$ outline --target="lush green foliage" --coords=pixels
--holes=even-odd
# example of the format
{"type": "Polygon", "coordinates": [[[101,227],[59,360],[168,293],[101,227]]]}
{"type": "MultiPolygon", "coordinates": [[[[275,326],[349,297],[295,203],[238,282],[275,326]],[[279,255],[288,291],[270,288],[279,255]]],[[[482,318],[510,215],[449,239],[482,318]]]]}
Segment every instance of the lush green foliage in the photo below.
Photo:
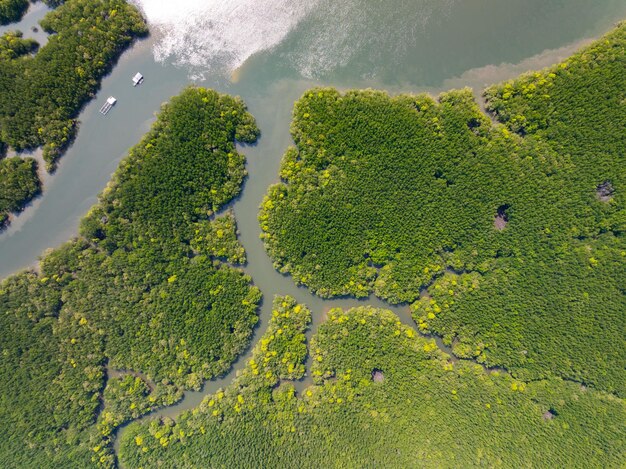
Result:
{"type": "Polygon", "coordinates": [[[196,253],[223,259],[232,264],[245,264],[246,260],[245,251],[237,239],[236,222],[233,212],[229,211],[227,215],[215,219],[210,222],[203,221],[195,224],[195,230],[191,245],[196,253]]]}
{"type": "Polygon", "coordinates": [[[121,164],[100,202],[84,220],[83,231],[86,235],[48,253],[41,261],[41,274],[26,273],[11,277],[0,286],[0,332],[3,352],[0,358],[0,414],[4,438],[0,444],[1,467],[85,467],[95,462],[107,467],[115,464],[110,438],[119,425],[180,398],[184,389],[198,389],[204,380],[223,374],[246,346],[258,319],[256,311],[262,294],[244,273],[217,260],[218,255],[235,262],[246,258],[237,240],[233,215],[211,220],[208,215],[237,194],[244,172],[244,158],[233,150],[235,137],[251,141],[258,132],[253,119],[241,102],[206,90],[190,88],[164,106],[153,128],[121,164]],[[140,180],[147,204],[134,197],[140,180]],[[164,202],[159,205],[149,204],[150,199],[164,202]],[[198,243],[197,254],[189,244],[198,243]]]}
{"type": "Polygon", "coordinates": [[[375,91],[351,91],[342,96],[333,89],[316,89],[305,94],[295,106],[292,133],[297,146],[286,153],[280,170],[284,183],[271,187],[259,216],[267,248],[278,268],[323,296],[345,295],[367,296],[371,292],[392,302],[415,301],[414,315],[422,330],[442,334],[461,356],[473,356],[490,365],[504,365],[519,377],[536,379],[555,374],[623,394],[626,390],[624,331],[626,327],[626,298],[623,280],[626,276],[626,209],[624,203],[626,129],[626,25],[621,27],[558,67],[488,90],[491,107],[509,126],[493,126],[478,108],[468,90],[441,94],[438,104],[426,96],[390,96],[375,91]],[[450,288],[452,272],[470,274],[458,283],[472,283],[472,290],[450,288]],[[421,290],[430,285],[427,297],[418,300],[421,290]]]}
{"type": "Polygon", "coordinates": [[[278,297],[274,303],[274,315],[265,334],[246,367],[229,387],[206,398],[199,408],[181,415],[176,422],[168,419],[129,426],[121,443],[120,456],[127,467],[293,467],[295,463],[303,467],[472,467],[476,466],[587,467],[617,467],[622,462],[625,440],[622,426],[626,411],[622,400],[557,378],[525,384],[499,372],[487,373],[482,367],[462,361],[453,363],[431,340],[422,339],[390,312],[366,307],[347,311],[331,310],[326,323],[322,324],[311,345],[315,383],[298,396],[287,380],[300,375],[288,373],[303,361],[304,333],[311,313],[292,299],[278,297]]]}
{"type": "Polygon", "coordinates": [[[287,182],[271,187],[260,217],[268,250],[278,266],[323,296],[345,295],[367,296],[372,292],[392,302],[412,301],[418,296],[420,288],[448,265],[475,269],[491,259],[503,243],[502,234],[493,229],[493,220],[499,206],[510,202],[511,194],[528,199],[533,194],[519,176],[526,172],[538,179],[548,167],[555,171],[563,164],[553,155],[542,155],[540,145],[530,145],[501,129],[491,129],[487,118],[481,114],[469,90],[455,91],[441,95],[439,105],[426,95],[390,97],[386,93],[371,91],[351,91],[342,96],[335,89],[309,91],[295,106],[292,132],[298,149],[291,149],[285,154],[280,175],[287,182]],[[538,153],[542,157],[537,165],[531,163],[530,156],[538,153]]]}
{"type": "Polygon", "coordinates": [[[172,404],[181,399],[183,393],[174,386],[159,383],[155,384],[150,383],[137,373],[123,374],[108,379],[104,392],[104,407],[98,417],[98,428],[101,434],[108,436],[116,428],[125,423],[161,407],[172,404]]]}
{"type": "MultiPolygon", "coordinates": [[[[623,333],[626,328],[626,296],[623,291],[626,274],[626,208],[625,204],[626,172],[626,77],[623,72],[626,66],[626,25],[621,25],[613,32],[564,62],[544,71],[530,74],[487,90],[488,107],[512,130],[526,136],[526,140],[540,140],[547,143],[554,152],[567,158],[571,169],[558,178],[551,174],[551,190],[560,198],[551,211],[538,201],[534,207],[547,215],[544,225],[535,226],[542,237],[509,260],[502,259],[492,271],[456,278],[446,275],[429,288],[430,296],[415,304],[415,314],[424,329],[435,331],[454,343],[455,352],[462,356],[475,356],[489,364],[504,364],[521,376],[536,377],[552,372],[625,395],[626,385],[623,365],[626,361],[626,350],[623,333]],[[611,190],[603,195],[599,189],[607,184],[611,190]]],[[[518,216],[518,206],[512,202],[511,207],[511,231],[518,216]]]]}
{"type": "Polygon", "coordinates": [[[0,36],[0,63],[17,58],[26,54],[36,51],[38,47],[38,43],[32,39],[24,39],[23,34],[19,31],[10,31],[0,36]]]}
{"type": "Polygon", "coordinates": [[[40,182],[37,173],[37,164],[35,160],[31,158],[24,158],[14,157],[0,160],[0,216],[6,215],[10,212],[19,211],[23,206],[27,202],[40,192],[40,182]]]}
{"type": "Polygon", "coordinates": [[[134,147],[102,195],[101,202],[84,221],[82,226],[83,234],[106,249],[129,248],[142,242],[156,239],[165,242],[189,242],[194,236],[197,222],[208,219],[213,213],[239,193],[241,183],[245,175],[244,157],[236,151],[234,141],[251,142],[257,138],[258,130],[251,115],[247,113],[240,99],[199,88],[189,88],[161,111],[161,118],[144,138],[141,144],[134,147]],[[170,118],[170,114],[178,114],[176,119],[170,118]]]}
{"type": "MultiPolygon", "coordinates": [[[[37,173],[37,163],[31,158],[20,159],[16,157],[0,161],[0,230],[8,223],[8,212],[20,210],[29,200],[40,192],[41,185],[37,173]]],[[[35,51],[39,45],[32,39],[22,39],[22,32],[8,32],[0,36],[0,63],[11,60],[35,51]]],[[[0,138],[0,159],[4,158],[7,148],[0,138]]],[[[2,4],[0,4],[0,11],[2,11],[2,4]]],[[[0,24],[2,15],[0,12],[0,24]]]]}
{"type": "Polygon", "coordinates": [[[61,292],[56,285],[49,285],[34,274],[24,273],[7,279],[0,287],[0,327],[2,350],[0,361],[1,390],[0,395],[0,414],[4,438],[0,443],[0,462],[3,467],[49,467],[66,459],[73,461],[75,465],[87,465],[91,458],[87,446],[79,444],[90,438],[85,431],[94,418],[99,405],[98,396],[103,377],[101,364],[102,340],[90,327],[79,319],[67,314],[62,323],[58,316],[62,305],[61,292]]]}
{"type": "Polygon", "coordinates": [[[41,23],[46,32],[53,33],[46,45],[33,57],[24,57],[19,60],[3,58],[0,62],[0,139],[18,151],[44,146],[44,158],[51,168],[69,144],[74,134],[76,125],[75,118],[83,104],[93,97],[100,81],[120,54],[131,42],[133,38],[148,32],[138,11],[123,0],[70,0],[45,16],[41,23]]]}
{"type": "Polygon", "coordinates": [[[3,25],[20,20],[25,12],[27,11],[29,4],[28,0],[0,0],[0,25],[3,25]]]}
{"type": "Polygon", "coordinates": [[[43,262],[43,275],[63,284],[65,306],[75,314],[79,314],[97,329],[107,331],[106,352],[114,369],[143,371],[151,380],[173,383],[180,387],[198,389],[204,380],[225,372],[231,363],[247,344],[252,328],[257,321],[256,308],[261,296],[259,290],[250,286],[250,278],[242,273],[203,256],[166,260],[164,256],[174,256],[174,252],[141,247],[128,252],[120,249],[109,255],[81,241],[71,243],[49,255],[43,262]],[[65,285],[69,272],[75,276],[65,285]]]}

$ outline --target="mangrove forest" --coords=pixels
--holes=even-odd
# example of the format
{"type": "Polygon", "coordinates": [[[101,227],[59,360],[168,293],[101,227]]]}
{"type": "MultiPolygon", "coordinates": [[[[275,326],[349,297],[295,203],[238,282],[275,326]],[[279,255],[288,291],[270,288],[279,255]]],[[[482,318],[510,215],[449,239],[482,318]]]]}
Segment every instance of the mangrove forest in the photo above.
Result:
{"type": "Polygon", "coordinates": [[[283,182],[271,187],[261,207],[260,221],[266,247],[277,268],[324,297],[348,295],[367,297],[371,292],[392,303],[410,303],[419,331],[441,335],[457,356],[474,359],[489,366],[504,366],[520,379],[533,380],[559,376],[624,396],[626,352],[623,333],[626,328],[624,281],[626,274],[626,211],[624,189],[626,182],[626,23],[558,65],[485,90],[485,98],[495,124],[480,110],[470,89],[442,93],[436,100],[426,95],[390,95],[375,90],[341,92],[326,88],[309,90],[295,105],[292,130],[295,146],[285,152],[280,173],[283,182]]]}
{"type": "Polygon", "coordinates": [[[97,204],[83,220],[79,237],[48,253],[41,259],[40,272],[27,271],[8,278],[0,286],[0,333],[2,337],[0,408],[3,438],[0,447],[0,460],[2,467],[88,467],[94,464],[110,468],[117,463],[111,446],[115,430],[125,422],[180,399],[184,390],[199,389],[205,380],[224,374],[249,342],[262,295],[238,266],[246,257],[237,239],[233,215],[215,213],[238,193],[245,174],[244,157],[235,149],[235,140],[251,143],[258,137],[258,129],[241,100],[201,88],[189,88],[163,106],[153,127],[124,159],[97,204]]]}

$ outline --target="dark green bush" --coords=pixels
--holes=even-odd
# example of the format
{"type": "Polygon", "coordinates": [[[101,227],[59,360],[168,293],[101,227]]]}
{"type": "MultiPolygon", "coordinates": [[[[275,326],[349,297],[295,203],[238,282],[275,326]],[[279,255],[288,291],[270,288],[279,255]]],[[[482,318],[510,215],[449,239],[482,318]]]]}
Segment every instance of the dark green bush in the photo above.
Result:
{"type": "Polygon", "coordinates": [[[10,212],[15,212],[21,210],[25,204],[40,192],[40,183],[37,172],[37,164],[35,160],[31,158],[24,158],[14,157],[0,160],[0,214],[6,215],[10,212]]]}
{"type": "Polygon", "coordinates": [[[3,25],[18,21],[19,21],[27,10],[29,5],[28,0],[0,0],[0,25],[3,25]]]}

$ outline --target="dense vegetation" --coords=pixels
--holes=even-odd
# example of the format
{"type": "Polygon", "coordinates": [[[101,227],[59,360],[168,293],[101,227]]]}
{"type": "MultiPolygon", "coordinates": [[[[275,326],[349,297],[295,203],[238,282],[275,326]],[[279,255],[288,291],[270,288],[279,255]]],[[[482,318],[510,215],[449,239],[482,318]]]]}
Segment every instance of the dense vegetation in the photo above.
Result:
{"type": "Polygon", "coordinates": [[[75,118],[82,105],[94,95],[100,80],[120,54],[136,36],[145,34],[147,30],[142,18],[135,8],[122,0],[70,0],[45,16],[40,25],[49,33],[53,33],[48,42],[35,56],[0,61],[0,122],[1,140],[17,150],[44,147],[44,158],[51,168],[72,139],[76,125],[75,118]]]}
{"type": "Polygon", "coordinates": [[[288,297],[277,297],[270,326],[246,366],[230,386],[206,398],[199,407],[180,416],[175,423],[171,419],[131,425],[124,434],[119,457],[129,467],[292,467],[296,464],[302,467],[618,467],[623,460],[625,439],[622,426],[626,411],[622,400],[557,378],[529,383],[519,382],[503,372],[486,372],[482,367],[464,361],[452,362],[449,356],[439,351],[433,341],[421,338],[389,311],[363,307],[348,311],[332,310],[311,343],[314,383],[298,395],[289,381],[301,376],[300,367],[305,354],[304,334],[311,312],[288,297]]]}
{"type": "MultiPolygon", "coordinates": [[[[626,329],[626,242],[624,235],[626,228],[625,186],[626,182],[626,77],[623,72],[626,66],[626,23],[616,30],[562,63],[541,72],[529,74],[487,90],[488,108],[513,131],[532,141],[542,141],[549,145],[554,153],[567,157],[571,169],[557,179],[552,175],[551,188],[559,198],[550,212],[537,203],[535,210],[545,211],[544,225],[538,225],[542,238],[509,260],[498,263],[495,270],[472,276],[470,291],[461,285],[469,280],[464,275],[453,289],[462,295],[452,305],[446,292],[453,280],[447,275],[429,289],[434,301],[444,302],[441,313],[429,320],[425,299],[416,309],[416,316],[429,325],[428,329],[455,339],[460,356],[476,356],[488,363],[500,363],[515,370],[521,376],[534,377],[553,372],[625,395],[626,379],[623,365],[626,361],[626,348],[622,331],[626,329]]],[[[511,231],[518,217],[518,205],[511,204],[511,231]]]]}
{"type": "MultiPolygon", "coordinates": [[[[19,21],[29,8],[29,0],[0,0],[0,25],[5,25],[14,22],[19,21]]],[[[41,0],[50,7],[55,7],[61,4],[65,0],[41,0]]],[[[30,0],[34,3],[39,0],[30,0]]]]}
{"type": "Polygon", "coordinates": [[[28,8],[29,4],[28,0],[0,0],[0,25],[3,25],[20,20],[28,8]]]}
{"type": "MultiPolygon", "coordinates": [[[[0,138],[0,230],[8,224],[9,213],[21,210],[26,203],[39,193],[41,186],[37,172],[37,163],[31,158],[20,159],[14,158],[2,160],[6,155],[6,146],[0,138]]],[[[12,60],[36,50],[38,46],[34,40],[23,38],[21,32],[8,32],[0,36],[0,63],[7,60],[12,60]]]]}
{"type": "MultiPolygon", "coordinates": [[[[76,117],[83,104],[93,97],[101,79],[110,69],[121,53],[135,37],[145,34],[147,29],[138,11],[123,0],[70,0],[45,16],[40,25],[51,35],[47,44],[33,56],[38,46],[32,39],[23,39],[20,32],[8,32],[0,37],[0,151],[7,145],[18,151],[34,149],[43,145],[43,156],[49,170],[54,169],[57,160],[72,141],[77,127],[76,117]]],[[[27,8],[28,2],[0,2],[0,24],[6,8],[16,12],[17,7],[27,8]]],[[[0,189],[8,193],[10,181],[5,170],[0,175],[0,189]]],[[[20,206],[29,200],[20,197],[12,199],[11,204],[20,206]]],[[[0,208],[0,227],[8,216],[0,208]]],[[[49,0],[47,4],[57,6],[60,2],[49,0]]],[[[13,179],[22,176],[12,175],[13,179]]]]}
{"type": "Polygon", "coordinates": [[[3,220],[7,217],[9,212],[19,211],[27,201],[31,200],[40,190],[40,182],[37,173],[37,164],[35,160],[31,158],[23,158],[14,157],[0,160],[0,228],[3,224],[3,220]]]}
{"type": "Polygon", "coordinates": [[[4,437],[0,443],[1,467],[86,467],[96,462],[104,466],[115,465],[110,439],[118,425],[179,399],[184,389],[198,389],[204,380],[224,373],[249,342],[261,294],[242,271],[218,261],[222,257],[234,264],[246,258],[236,239],[236,227],[232,214],[212,219],[213,213],[237,194],[244,175],[244,157],[233,147],[236,138],[254,141],[259,129],[241,101],[204,89],[190,88],[163,107],[151,131],[128,154],[94,208],[82,223],[82,236],[47,254],[41,261],[41,274],[25,273],[11,277],[0,285],[0,329],[2,348],[0,359],[0,420],[4,437]]]}
{"type": "MultiPolygon", "coordinates": [[[[213,213],[239,193],[241,183],[245,175],[244,157],[236,151],[234,141],[254,142],[258,135],[258,130],[251,115],[247,113],[240,99],[199,88],[190,88],[161,111],[161,117],[141,143],[131,150],[128,158],[120,167],[102,196],[100,205],[96,206],[82,223],[83,234],[108,250],[131,247],[139,243],[156,239],[164,243],[187,243],[193,239],[199,223],[209,218],[213,213]],[[176,118],[171,118],[169,114],[176,114],[176,118]]],[[[234,219],[229,226],[234,230],[234,219]]]]}
{"type": "MultiPolygon", "coordinates": [[[[622,27],[560,66],[487,90],[489,109],[506,125],[493,125],[479,110],[468,89],[441,94],[437,102],[428,96],[389,96],[383,93],[318,89],[308,92],[296,105],[293,131],[296,147],[287,152],[280,172],[285,183],[271,187],[260,216],[266,244],[278,268],[325,296],[375,294],[392,302],[409,302],[420,330],[441,334],[457,355],[510,369],[512,374],[448,356],[388,311],[365,307],[331,311],[310,343],[312,385],[297,393],[295,382],[304,378],[310,311],[287,296],[275,298],[269,327],[235,381],[178,418],[129,425],[121,444],[121,459],[130,467],[284,467],[299,464],[305,467],[465,467],[469,466],[620,467],[625,458],[624,348],[626,255],[624,202],[626,98],[623,74],[626,28],[622,27]]],[[[153,128],[130,153],[81,225],[81,236],[44,256],[40,272],[19,273],[0,284],[0,429],[0,467],[113,467],[112,437],[119,426],[180,398],[184,389],[198,389],[204,380],[224,373],[250,339],[261,294],[235,265],[246,262],[232,212],[216,218],[216,213],[238,194],[246,170],[234,140],[254,142],[259,131],[240,100],[192,87],[164,106],[153,128]]],[[[0,43],[10,61],[33,60],[24,56],[31,46],[16,36],[0,43]]]]}
{"type": "Polygon", "coordinates": [[[391,97],[375,91],[349,91],[343,95],[332,89],[310,90],[296,103],[292,131],[296,147],[286,151],[280,172],[285,183],[272,186],[259,214],[266,246],[277,267],[323,296],[350,295],[367,296],[371,292],[391,302],[414,302],[414,317],[422,330],[441,334],[460,356],[473,357],[489,365],[503,365],[525,380],[557,375],[590,384],[605,390],[626,394],[625,362],[626,298],[623,280],[626,276],[626,208],[624,204],[626,129],[626,24],[560,65],[487,90],[490,108],[507,126],[494,125],[480,112],[469,90],[447,92],[436,101],[424,95],[391,97]],[[421,290],[431,285],[420,300],[421,290]]]}

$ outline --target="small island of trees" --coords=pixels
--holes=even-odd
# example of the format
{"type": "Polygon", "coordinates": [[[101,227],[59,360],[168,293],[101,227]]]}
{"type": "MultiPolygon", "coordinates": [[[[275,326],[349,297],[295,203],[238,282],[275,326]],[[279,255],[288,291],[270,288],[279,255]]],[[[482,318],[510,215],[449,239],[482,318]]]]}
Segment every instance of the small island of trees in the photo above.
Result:
{"type": "Polygon", "coordinates": [[[41,186],[37,171],[37,164],[35,160],[31,158],[24,158],[14,157],[10,158],[0,159],[0,230],[8,221],[9,213],[21,210],[25,203],[30,200],[40,192],[41,186]]]}

